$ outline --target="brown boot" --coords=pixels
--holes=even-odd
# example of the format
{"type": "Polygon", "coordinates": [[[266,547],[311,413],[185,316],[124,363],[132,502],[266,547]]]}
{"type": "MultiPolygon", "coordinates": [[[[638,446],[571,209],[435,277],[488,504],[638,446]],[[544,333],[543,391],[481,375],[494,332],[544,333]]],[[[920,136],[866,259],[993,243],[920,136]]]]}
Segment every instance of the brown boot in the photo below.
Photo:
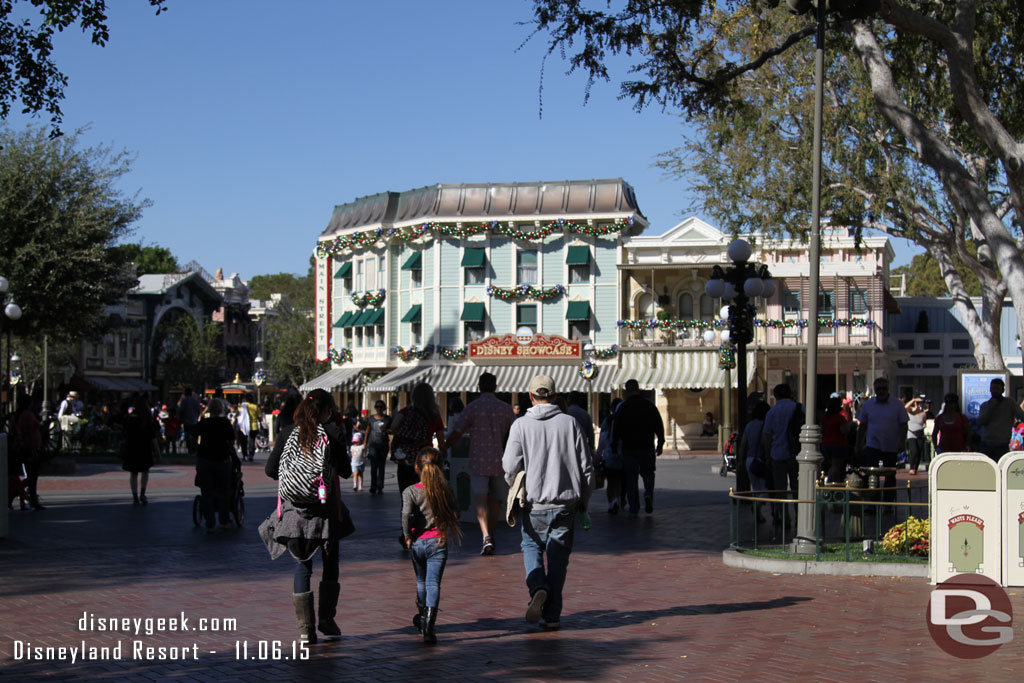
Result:
{"type": "Polygon", "coordinates": [[[332,638],[340,638],[341,632],[334,619],[340,592],[339,582],[325,582],[321,581],[319,585],[318,606],[318,629],[324,636],[332,638]]]}
{"type": "Polygon", "coordinates": [[[299,594],[293,594],[293,604],[295,611],[298,627],[298,632],[300,640],[305,640],[310,644],[315,644],[317,641],[315,626],[315,617],[313,599],[313,593],[310,591],[299,594]]]}

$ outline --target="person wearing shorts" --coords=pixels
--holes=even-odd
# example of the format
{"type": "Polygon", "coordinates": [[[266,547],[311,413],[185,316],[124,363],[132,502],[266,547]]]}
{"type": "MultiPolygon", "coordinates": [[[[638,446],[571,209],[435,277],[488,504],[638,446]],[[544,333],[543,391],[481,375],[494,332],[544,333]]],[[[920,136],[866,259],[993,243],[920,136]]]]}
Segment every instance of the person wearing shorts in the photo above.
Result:
{"type": "Polygon", "coordinates": [[[492,530],[503,516],[501,511],[509,492],[501,459],[515,415],[511,405],[496,397],[497,380],[495,375],[484,371],[478,381],[480,396],[469,404],[459,417],[448,439],[448,443],[455,444],[464,433],[470,436],[470,450],[469,465],[471,476],[471,489],[473,493],[477,516],[483,539],[481,555],[494,555],[495,548],[492,530]]]}

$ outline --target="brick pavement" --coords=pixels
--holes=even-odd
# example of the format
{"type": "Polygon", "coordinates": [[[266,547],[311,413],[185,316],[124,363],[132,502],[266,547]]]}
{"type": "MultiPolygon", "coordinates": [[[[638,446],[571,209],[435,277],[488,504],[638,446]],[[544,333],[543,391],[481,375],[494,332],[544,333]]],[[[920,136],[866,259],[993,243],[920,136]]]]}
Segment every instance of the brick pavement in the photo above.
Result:
{"type": "Polygon", "coordinates": [[[281,641],[289,656],[295,629],[290,600],[292,560],[270,561],[254,530],[273,505],[273,484],[263,476],[260,464],[245,466],[249,517],[243,529],[207,536],[191,522],[191,469],[181,466],[158,466],[151,480],[149,506],[132,508],[125,474],[112,465],[84,465],[75,476],[43,479],[41,489],[50,510],[12,514],[10,539],[0,540],[0,624],[0,675],[5,680],[320,680],[333,676],[355,681],[450,680],[722,680],[1009,680],[1024,661],[1024,605],[1015,592],[1011,599],[1016,615],[1015,640],[987,658],[968,662],[945,655],[930,640],[923,615],[930,588],[920,579],[776,576],[724,567],[720,553],[727,542],[728,514],[725,492],[732,481],[710,474],[707,459],[660,462],[655,515],[609,516],[595,503],[592,531],[577,530],[561,631],[547,634],[523,622],[526,599],[517,530],[501,528],[495,557],[478,557],[479,531],[467,525],[464,548],[451,556],[443,584],[437,647],[423,647],[410,624],[415,591],[412,570],[396,542],[398,499],[391,470],[385,497],[345,493],[359,531],[342,543],[340,624],[345,635],[340,642],[313,646],[310,661],[238,660],[235,642],[247,641],[250,655],[259,655],[260,641],[281,641]],[[237,630],[133,635],[77,631],[77,621],[86,612],[99,616],[168,617],[184,613],[194,628],[199,617],[237,619],[237,630]],[[121,640],[124,659],[91,662],[13,661],[15,640],[38,646],[112,646],[121,640]],[[134,639],[145,647],[197,646],[199,661],[138,661],[131,658],[134,639]]]}

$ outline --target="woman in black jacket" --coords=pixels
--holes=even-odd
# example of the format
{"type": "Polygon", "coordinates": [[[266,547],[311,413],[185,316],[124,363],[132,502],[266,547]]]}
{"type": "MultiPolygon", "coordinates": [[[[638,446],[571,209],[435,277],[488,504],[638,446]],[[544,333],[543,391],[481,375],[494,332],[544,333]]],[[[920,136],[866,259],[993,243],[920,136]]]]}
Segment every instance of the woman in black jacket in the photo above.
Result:
{"type": "Polygon", "coordinates": [[[300,638],[315,644],[317,628],[327,637],[339,637],[341,632],[334,620],[339,593],[338,541],[354,529],[341,499],[337,476],[349,478],[351,473],[347,447],[336,419],[336,407],[329,393],[317,388],[301,401],[294,414],[294,423],[281,432],[264,469],[269,477],[280,480],[281,516],[276,528],[275,539],[286,546],[297,562],[294,576],[293,601],[300,638]],[[319,588],[319,620],[315,618],[311,581],[313,556],[322,548],[323,570],[319,588]],[[321,482],[325,490],[319,495],[321,482]]]}

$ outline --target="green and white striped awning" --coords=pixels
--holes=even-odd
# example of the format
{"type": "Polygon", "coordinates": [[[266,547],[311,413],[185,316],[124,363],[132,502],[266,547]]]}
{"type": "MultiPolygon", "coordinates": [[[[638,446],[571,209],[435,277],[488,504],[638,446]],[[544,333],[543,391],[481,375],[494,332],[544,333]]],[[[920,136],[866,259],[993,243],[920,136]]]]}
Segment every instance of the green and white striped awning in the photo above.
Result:
{"type": "Polygon", "coordinates": [[[614,365],[598,365],[598,372],[588,387],[588,381],[579,376],[577,364],[543,365],[499,365],[491,366],[468,363],[457,364],[437,364],[429,381],[436,392],[474,392],[478,390],[478,379],[483,372],[489,372],[497,378],[497,392],[524,393],[528,392],[530,382],[535,375],[546,374],[554,379],[556,388],[559,393],[567,393],[573,391],[586,392],[590,390],[597,393],[610,392],[616,369],[614,365]]]}
{"type": "MultiPolygon", "coordinates": [[[[622,353],[622,365],[614,380],[615,387],[621,388],[628,379],[636,379],[642,389],[683,389],[726,388],[726,372],[719,367],[719,352],[710,350],[689,351],[622,353]]],[[[755,356],[753,352],[747,352],[747,368],[748,382],[755,374],[755,356]]],[[[730,374],[730,385],[735,386],[735,368],[730,374]]]]}
{"type": "MultiPolygon", "coordinates": [[[[432,373],[436,366],[432,365],[413,365],[395,369],[369,384],[364,388],[364,392],[382,392],[411,391],[419,382],[429,381],[432,373]]],[[[435,391],[439,390],[434,386],[435,391]]]]}
{"type": "Polygon", "coordinates": [[[304,394],[316,389],[322,389],[330,392],[355,390],[358,386],[359,378],[362,368],[340,368],[331,370],[305,383],[298,388],[304,394]]]}

